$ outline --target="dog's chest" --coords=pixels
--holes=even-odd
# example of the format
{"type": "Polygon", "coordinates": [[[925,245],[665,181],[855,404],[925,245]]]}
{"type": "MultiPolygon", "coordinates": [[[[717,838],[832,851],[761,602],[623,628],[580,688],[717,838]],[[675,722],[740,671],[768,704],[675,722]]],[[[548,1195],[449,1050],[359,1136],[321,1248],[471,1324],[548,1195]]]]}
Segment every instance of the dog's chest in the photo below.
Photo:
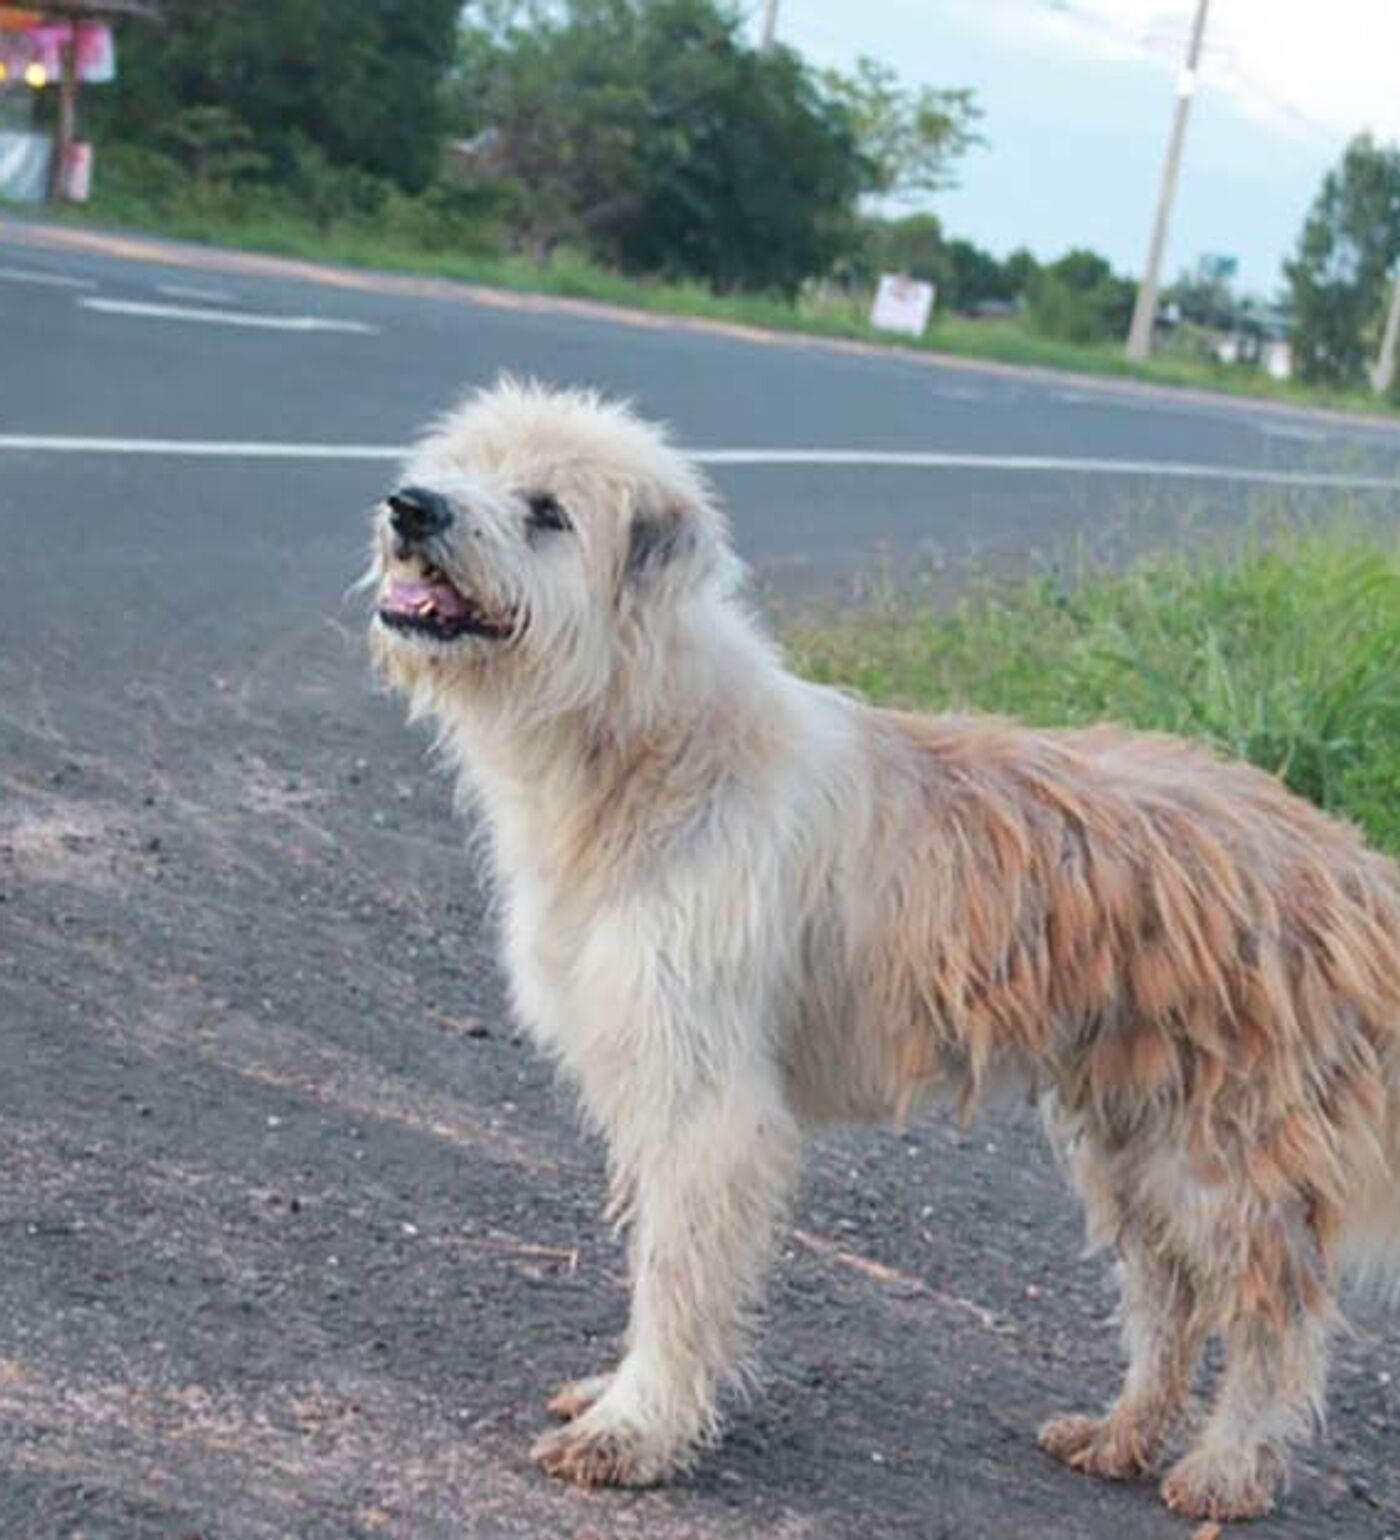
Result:
{"type": "Polygon", "coordinates": [[[642,943],[634,928],[620,921],[612,911],[582,904],[576,898],[526,876],[508,886],[504,939],[506,964],[518,1012],[524,1025],[545,1045],[569,1062],[599,1053],[615,1033],[620,1014],[622,982],[645,971],[642,943]]]}

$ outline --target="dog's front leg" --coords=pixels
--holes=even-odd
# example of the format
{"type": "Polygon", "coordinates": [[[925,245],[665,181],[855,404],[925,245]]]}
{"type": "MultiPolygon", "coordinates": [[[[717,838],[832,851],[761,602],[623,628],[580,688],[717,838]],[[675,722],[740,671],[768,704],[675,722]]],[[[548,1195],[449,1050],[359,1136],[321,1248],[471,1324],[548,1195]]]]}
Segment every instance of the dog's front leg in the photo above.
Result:
{"type": "Polygon", "coordinates": [[[547,1473],[586,1484],[649,1485],[682,1468],[717,1428],[716,1393],[741,1370],[749,1311],[756,1304],[776,1225],[798,1167],[799,1133],[768,1064],[731,1064],[716,1085],[713,1065],[696,1069],[695,1081],[644,1112],[645,1130],[627,1130],[619,1153],[634,1185],[633,1295],[627,1354],[597,1400],[578,1419],[538,1440],[532,1455],[547,1473]]]}

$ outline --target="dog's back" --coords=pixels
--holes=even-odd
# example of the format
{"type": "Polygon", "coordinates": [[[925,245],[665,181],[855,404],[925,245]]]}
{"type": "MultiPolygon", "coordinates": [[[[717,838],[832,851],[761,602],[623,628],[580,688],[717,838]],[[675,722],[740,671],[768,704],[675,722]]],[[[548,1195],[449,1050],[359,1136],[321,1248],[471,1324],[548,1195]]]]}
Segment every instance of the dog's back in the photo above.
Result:
{"type": "Polygon", "coordinates": [[[887,1039],[892,1102],[910,1097],[910,1080],[949,1081],[968,1097],[1008,1061],[1034,1074],[1075,1122],[1127,1147],[1168,1140],[1208,1179],[1225,1165],[1242,1169],[1260,1193],[1301,1193],[1317,1236],[1355,1252],[1354,1219],[1364,1207],[1369,1231],[1400,1239],[1400,871],[1345,825],[1294,796],[1271,776],[1173,739],[1109,729],[1046,733],[985,719],[920,718],[870,712],[881,770],[874,869],[887,864],[873,928],[881,958],[872,971],[867,1030],[887,1039]],[[887,1037],[902,1019],[904,1040],[887,1037]]]}

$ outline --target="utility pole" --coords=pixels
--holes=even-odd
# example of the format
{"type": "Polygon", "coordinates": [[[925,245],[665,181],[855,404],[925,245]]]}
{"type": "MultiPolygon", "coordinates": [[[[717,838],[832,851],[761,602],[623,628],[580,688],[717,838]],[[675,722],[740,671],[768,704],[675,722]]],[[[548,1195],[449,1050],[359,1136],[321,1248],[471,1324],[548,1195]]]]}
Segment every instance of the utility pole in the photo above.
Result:
{"type": "Polygon", "coordinates": [[[1397,352],[1400,348],[1400,268],[1398,266],[1388,316],[1378,360],[1372,376],[1372,382],[1376,394],[1383,396],[1389,392],[1396,378],[1397,370],[1397,352]]]}
{"type": "Polygon", "coordinates": [[[52,145],[48,195],[51,202],[67,196],[69,168],[76,136],[76,106],[78,90],[77,43],[77,24],[69,25],[68,37],[60,46],[60,72],[58,106],[52,145]]]}
{"type": "Polygon", "coordinates": [[[762,26],[760,47],[761,51],[769,51],[774,45],[776,32],[779,0],[765,0],[765,6],[762,26]]]}
{"type": "Polygon", "coordinates": [[[1151,354],[1161,267],[1175,193],[1185,133],[1192,99],[1196,86],[1210,0],[1198,0],[1186,64],[1179,79],[1177,107],[1163,172],[1145,272],[1138,291],[1126,352],[1129,360],[1145,360],[1151,354]]]}

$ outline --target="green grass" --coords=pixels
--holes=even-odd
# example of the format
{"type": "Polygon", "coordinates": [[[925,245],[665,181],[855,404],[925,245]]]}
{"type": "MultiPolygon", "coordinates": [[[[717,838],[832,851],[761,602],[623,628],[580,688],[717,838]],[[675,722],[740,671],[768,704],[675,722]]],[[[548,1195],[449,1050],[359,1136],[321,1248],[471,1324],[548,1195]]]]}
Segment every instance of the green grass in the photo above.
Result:
{"type": "Polygon", "coordinates": [[[1043,725],[1083,724],[1104,719],[1196,737],[1280,775],[1294,790],[1360,824],[1376,843],[1400,854],[1400,540],[1341,526],[1252,537],[1238,547],[1198,559],[1155,555],[1120,573],[1088,566],[1072,584],[1048,577],[980,589],[948,610],[925,607],[907,590],[871,594],[862,603],[792,621],[786,628],[789,649],[799,667],[813,678],[850,687],[876,702],[928,709],[964,707],[1012,715],[1043,725]]]}
{"type": "Polygon", "coordinates": [[[1073,373],[1108,375],[1365,413],[1394,411],[1374,396],[1274,381],[1257,372],[1232,369],[1195,356],[1164,354],[1144,364],[1129,363],[1118,344],[1077,345],[1038,335],[1019,319],[976,320],[952,315],[936,316],[926,336],[916,341],[879,334],[866,322],[864,302],[821,302],[807,297],[792,305],[775,296],[715,294],[698,284],[638,280],[603,268],[573,252],[561,252],[544,266],[524,257],[427,247],[391,237],[375,227],[342,221],[325,229],[282,209],[258,208],[245,217],[160,206],[121,191],[105,200],[100,195],[90,208],[65,208],[58,216],[64,221],[137,230],[210,244],[390,272],[422,274],[512,290],[596,300],[630,309],[876,344],[884,347],[1049,368],[1073,373]]]}

